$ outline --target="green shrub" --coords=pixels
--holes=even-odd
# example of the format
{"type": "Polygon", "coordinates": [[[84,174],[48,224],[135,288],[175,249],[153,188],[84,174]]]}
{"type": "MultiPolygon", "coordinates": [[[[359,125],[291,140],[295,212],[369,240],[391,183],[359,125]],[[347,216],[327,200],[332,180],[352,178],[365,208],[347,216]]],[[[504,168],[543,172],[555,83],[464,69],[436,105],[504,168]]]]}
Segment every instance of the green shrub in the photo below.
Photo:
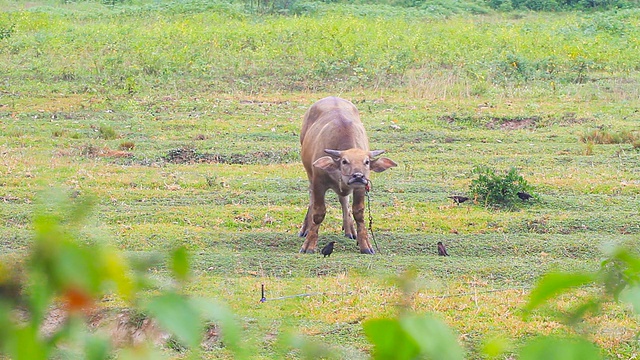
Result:
{"type": "Polygon", "coordinates": [[[550,11],[573,10],[600,9],[607,9],[630,8],[637,7],[637,4],[632,1],[622,0],[538,0],[487,0],[487,5],[495,10],[508,11],[514,9],[518,9],[538,11],[550,11]]]}
{"type": "Polygon", "coordinates": [[[111,127],[106,125],[101,125],[98,130],[99,136],[99,137],[103,139],[108,140],[116,139],[118,136],[117,132],[111,127]]]}
{"type": "Polygon", "coordinates": [[[518,192],[528,192],[530,187],[524,178],[519,174],[515,168],[511,168],[507,173],[503,175],[498,173],[492,168],[485,166],[478,166],[471,172],[478,177],[473,179],[470,186],[470,193],[480,201],[484,202],[485,206],[509,206],[519,201],[518,192]]]}
{"type": "Polygon", "coordinates": [[[11,37],[11,36],[14,32],[15,26],[15,24],[11,24],[13,25],[7,26],[0,25],[0,40],[11,37]]]}
{"type": "Polygon", "coordinates": [[[551,11],[558,10],[559,6],[555,0],[512,0],[513,7],[519,9],[525,9],[537,11],[551,11]]]}
{"type": "Polygon", "coordinates": [[[293,10],[297,8],[298,0],[245,0],[245,4],[249,13],[268,14],[288,14],[294,12],[293,10]]]}
{"type": "Polygon", "coordinates": [[[129,151],[134,149],[135,147],[135,143],[130,141],[124,141],[126,142],[122,142],[119,146],[119,149],[125,151],[129,151]]]}
{"type": "MultiPolygon", "coordinates": [[[[67,195],[53,191],[44,196],[48,201],[41,204],[34,215],[33,226],[34,232],[33,243],[26,260],[17,264],[0,259],[0,358],[29,359],[65,358],[110,359],[115,352],[134,349],[112,349],[108,338],[89,330],[89,317],[105,296],[115,296],[132,308],[130,321],[140,326],[147,317],[153,318],[170,336],[166,347],[178,352],[190,350],[193,359],[198,358],[206,324],[214,322],[224,329],[222,339],[234,358],[245,358],[250,351],[240,338],[241,329],[231,313],[213,300],[183,295],[182,287],[187,283],[190,270],[189,256],[183,246],[168,253],[168,267],[175,282],[170,286],[162,285],[162,289],[146,274],[152,265],[150,260],[127,258],[124,254],[92,237],[85,239],[81,231],[91,211],[91,201],[80,198],[71,201],[67,195]],[[42,336],[41,331],[48,314],[54,307],[60,308],[68,319],[55,328],[50,336],[42,336]],[[153,291],[153,296],[147,296],[146,291],[153,291]],[[15,316],[19,312],[26,315],[15,316]]],[[[143,358],[138,354],[127,358],[143,358]]]]}

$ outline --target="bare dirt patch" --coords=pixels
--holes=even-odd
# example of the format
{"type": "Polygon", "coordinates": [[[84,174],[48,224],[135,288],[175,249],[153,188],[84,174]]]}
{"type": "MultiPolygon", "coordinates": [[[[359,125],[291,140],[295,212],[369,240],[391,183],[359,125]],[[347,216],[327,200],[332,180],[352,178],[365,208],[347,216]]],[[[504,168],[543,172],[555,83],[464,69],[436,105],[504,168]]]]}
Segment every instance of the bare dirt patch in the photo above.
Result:
{"type": "Polygon", "coordinates": [[[558,123],[559,125],[570,126],[576,124],[581,124],[592,121],[593,119],[582,117],[577,116],[576,113],[572,112],[568,112],[563,114],[559,117],[558,123]]]}
{"type": "Polygon", "coordinates": [[[207,163],[236,164],[267,164],[288,162],[288,158],[292,157],[292,150],[285,149],[280,151],[262,151],[243,153],[219,154],[221,153],[203,153],[191,148],[176,148],[168,151],[163,160],[169,163],[178,164],[207,163]]]}
{"type": "Polygon", "coordinates": [[[89,144],[83,146],[79,149],[80,155],[91,158],[105,157],[120,158],[129,158],[133,156],[133,153],[123,150],[117,150],[111,149],[107,147],[101,147],[89,144]]]}
{"type": "Polygon", "coordinates": [[[532,117],[518,117],[514,118],[494,117],[487,123],[486,127],[490,129],[499,129],[507,131],[512,130],[517,130],[521,129],[532,128],[536,126],[539,121],[539,117],[534,116],[532,117]]]}
{"type": "Polygon", "coordinates": [[[439,120],[452,124],[467,126],[482,127],[493,130],[497,129],[506,131],[533,128],[537,126],[541,123],[540,117],[536,116],[501,117],[491,116],[446,115],[439,116],[439,120]]]}

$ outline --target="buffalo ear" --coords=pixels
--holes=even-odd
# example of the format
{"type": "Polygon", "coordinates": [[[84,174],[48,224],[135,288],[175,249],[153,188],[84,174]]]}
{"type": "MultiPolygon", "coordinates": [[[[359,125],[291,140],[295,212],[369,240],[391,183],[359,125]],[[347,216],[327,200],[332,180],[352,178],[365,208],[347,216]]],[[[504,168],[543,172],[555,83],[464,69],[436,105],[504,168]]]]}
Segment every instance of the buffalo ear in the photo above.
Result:
{"type": "Polygon", "coordinates": [[[313,166],[321,169],[327,171],[337,170],[340,168],[339,167],[335,160],[330,156],[325,156],[320,158],[313,162],[313,166]]]}
{"type": "Polygon", "coordinates": [[[372,170],[375,172],[382,172],[389,168],[397,166],[397,163],[390,159],[385,157],[380,157],[382,158],[375,159],[371,161],[370,168],[372,170]]]}

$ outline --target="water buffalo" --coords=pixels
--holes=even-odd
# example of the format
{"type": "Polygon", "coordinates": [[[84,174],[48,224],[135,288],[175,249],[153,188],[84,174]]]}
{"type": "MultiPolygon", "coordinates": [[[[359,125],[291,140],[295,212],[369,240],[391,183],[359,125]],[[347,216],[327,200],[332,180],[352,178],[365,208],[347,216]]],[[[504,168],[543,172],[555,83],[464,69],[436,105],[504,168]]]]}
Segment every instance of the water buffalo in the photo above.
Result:
{"type": "Polygon", "coordinates": [[[365,197],[369,182],[370,171],[380,172],[397,165],[393,160],[383,157],[375,158],[382,154],[384,150],[369,151],[368,139],[357,109],[351,102],[337,97],[327,97],[316,102],[309,108],[304,117],[300,138],[301,144],[301,157],[310,183],[309,187],[310,203],[299,235],[306,238],[300,251],[302,253],[313,253],[317,247],[318,229],[326,215],[325,194],[330,188],[337,194],[342,208],[344,235],[356,240],[361,253],[368,254],[375,253],[368,239],[367,230],[364,223],[365,197]],[[350,194],[354,194],[352,208],[353,220],[348,206],[350,194]]]}

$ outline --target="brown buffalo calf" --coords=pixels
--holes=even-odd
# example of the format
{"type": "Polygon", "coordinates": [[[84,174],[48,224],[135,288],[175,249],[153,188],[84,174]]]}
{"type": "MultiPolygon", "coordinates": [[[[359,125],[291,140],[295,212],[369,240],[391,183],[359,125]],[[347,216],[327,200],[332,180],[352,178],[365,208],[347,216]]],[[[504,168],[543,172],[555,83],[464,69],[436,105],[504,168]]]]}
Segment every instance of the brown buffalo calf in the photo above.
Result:
{"type": "Polygon", "coordinates": [[[301,133],[301,156],[309,181],[310,203],[299,235],[306,238],[300,251],[302,253],[313,253],[317,247],[318,229],[326,215],[325,194],[330,188],[337,194],[342,208],[344,233],[347,237],[356,239],[361,253],[373,255],[374,251],[369,241],[364,221],[365,199],[365,189],[369,182],[370,171],[381,172],[398,164],[385,157],[375,158],[384,152],[384,150],[370,151],[367,135],[356,108],[351,102],[337,97],[329,97],[320,100],[311,106],[304,117],[301,133]],[[353,220],[348,207],[349,197],[353,193],[353,220]]]}

